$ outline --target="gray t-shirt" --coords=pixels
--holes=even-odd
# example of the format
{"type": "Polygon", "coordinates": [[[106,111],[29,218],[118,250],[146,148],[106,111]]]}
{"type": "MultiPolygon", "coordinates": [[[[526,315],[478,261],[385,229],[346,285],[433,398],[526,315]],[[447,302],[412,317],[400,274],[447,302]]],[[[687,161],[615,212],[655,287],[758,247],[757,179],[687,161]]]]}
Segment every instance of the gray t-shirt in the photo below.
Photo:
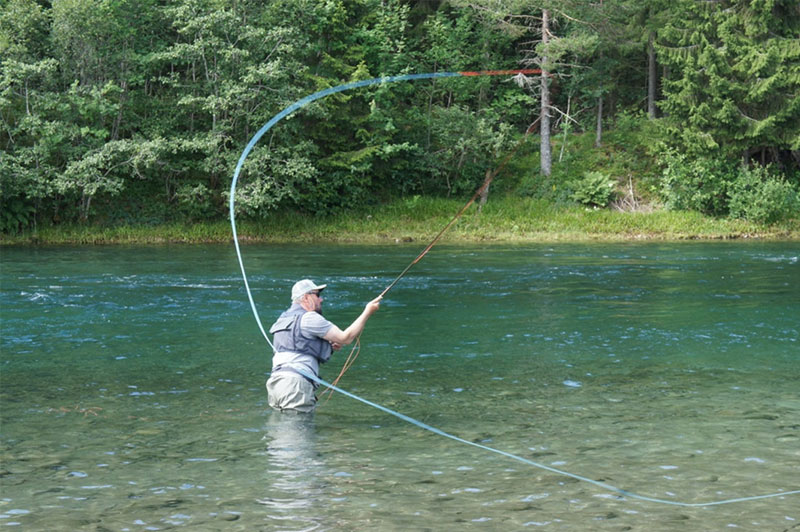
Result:
{"type": "Polygon", "coordinates": [[[324,337],[333,325],[333,324],[318,313],[313,311],[309,311],[302,316],[301,325],[301,331],[303,335],[310,338],[315,337],[324,337]]]}
{"type": "MultiPolygon", "coordinates": [[[[292,352],[284,351],[286,352],[276,352],[273,357],[272,364],[273,368],[282,365],[286,365],[319,375],[319,360],[315,357],[308,355],[292,352]]],[[[309,311],[302,316],[301,323],[301,334],[309,338],[317,337],[323,338],[334,324],[315,311],[309,311]]],[[[327,344],[326,349],[331,349],[330,344],[327,344]]]]}

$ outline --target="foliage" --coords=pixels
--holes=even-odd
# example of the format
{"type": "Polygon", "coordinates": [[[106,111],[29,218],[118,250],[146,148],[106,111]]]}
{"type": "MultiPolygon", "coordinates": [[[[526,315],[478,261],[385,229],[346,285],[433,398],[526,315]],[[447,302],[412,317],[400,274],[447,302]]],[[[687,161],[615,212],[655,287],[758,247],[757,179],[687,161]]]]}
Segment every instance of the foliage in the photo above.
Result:
{"type": "Polygon", "coordinates": [[[667,151],[665,158],[665,168],[663,172],[662,189],[663,197],[666,207],[672,210],[692,210],[711,215],[725,215],[728,210],[728,188],[735,175],[735,165],[726,161],[701,157],[691,158],[684,153],[678,153],[674,151],[667,151]]]}
{"type": "Polygon", "coordinates": [[[730,201],[729,205],[731,217],[744,219],[752,222],[769,224],[797,217],[800,210],[800,196],[796,188],[786,181],[775,176],[768,167],[743,168],[731,186],[729,191],[730,201]]]}
{"type": "Polygon", "coordinates": [[[600,207],[606,207],[613,198],[616,184],[609,176],[600,172],[594,171],[585,173],[582,179],[572,183],[573,192],[572,199],[587,206],[600,207]]]}
{"type": "Polygon", "coordinates": [[[664,83],[665,98],[661,105],[668,115],[665,124],[680,150],[692,155],[726,158],[747,158],[754,152],[770,147],[770,154],[800,149],[800,39],[800,4],[795,0],[776,0],[767,2],[742,0],[725,0],[717,2],[696,2],[692,0],[680,0],[672,11],[671,20],[659,31],[660,59],[674,72],[664,83]]]}
{"type": "Polygon", "coordinates": [[[175,194],[180,210],[187,216],[189,220],[203,220],[212,218],[215,212],[214,200],[212,192],[205,184],[201,183],[195,184],[184,184],[178,187],[175,194]]]}
{"type": "Polygon", "coordinates": [[[33,207],[20,197],[16,197],[7,200],[3,197],[2,208],[2,212],[0,215],[0,233],[15,234],[19,233],[31,225],[32,217],[34,213],[33,207]]]}
{"type": "Polygon", "coordinates": [[[664,175],[664,196],[667,207],[676,210],[693,210],[712,215],[728,214],[733,218],[740,218],[755,222],[768,224],[790,219],[796,216],[800,205],[796,188],[769,168],[744,166],[703,158],[690,159],[684,154],[670,153],[664,175]]]}
{"type": "Polygon", "coordinates": [[[530,167],[535,167],[538,154],[530,142],[524,143],[516,156],[509,163],[507,169],[495,182],[500,186],[509,181],[515,184],[512,189],[521,195],[544,199],[559,204],[569,204],[573,202],[574,183],[579,181],[589,172],[599,172],[606,175],[617,184],[624,184],[627,188],[632,180],[637,200],[651,207],[660,201],[661,171],[655,161],[664,155],[659,145],[662,141],[661,132],[654,121],[648,120],[644,112],[618,114],[616,127],[605,134],[602,146],[595,146],[595,133],[591,131],[558,136],[554,143],[554,150],[562,155],[550,178],[546,178],[535,172],[530,172],[530,167]]]}
{"type": "Polygon", "coordinates": [[[467,195],[475,190],[484,181],[486,170],[492,168],[495,160],[510,149],[511,139],[510,128],[502,123],[497,129],[486,119],[478,118],[468,111],[458,106],[437,109],[432,118],[431,132],[433,139],[432,145],[439,149],[429,154],[431,159],[428,163],[432,176],[434,192],[446,187],[446,195],[467,195]]]}
{"type": "Polygon", "coordinates": [[[280,211],[325,217],[362,209],[406,195],[466,197],[514,149],[529,126],[532,132],[492,187],[492,195],[510,193],[565,204],[578,189],[584,201],[603,203],[601,182],[576,178],[598,172],[619,183],[636,179],[639,190],[661,190],[670,207],[763,219],[786,215],[754,213],[757,200],[739,200],[749,194],[767,198],[800,184],[792,169],[800,165],[800,6],[791,0],[714,2],[607,0],[599,4],[582,0],[547,0],[412,2],[401,0],[175,0],[167,3],[156,0],[7,0],[0,5],[0,232],[16,232],[54,223],[154,224],[173,221],[221,220],[225,215],[232,174],[244,145],[272,117],[306,95],[350,81],[397,74],[546,66],[550,77],[462,77],[378,85],[331,95],[290,114],[261,139],[244,165],[236,199],[237,215],[261,221],[280,211]],[[654,37],[663,71],[663,118],[653,122],[642,117],[648,42],[654,37]],[[536,126],[541,125],[541,79],[549,82],[554,154],[552,173],[541,176],[536,126]],[[734,167],[744,160],[775,163],[768,178],[746,178],[734,167]],[[550,42],[542,43],[540,13],[551,10],[550,42]],[[602,146],[595,148],[593,131],[603,128],[602,146]],[[655,149],[665,138],[672,150],[655,149]]]}

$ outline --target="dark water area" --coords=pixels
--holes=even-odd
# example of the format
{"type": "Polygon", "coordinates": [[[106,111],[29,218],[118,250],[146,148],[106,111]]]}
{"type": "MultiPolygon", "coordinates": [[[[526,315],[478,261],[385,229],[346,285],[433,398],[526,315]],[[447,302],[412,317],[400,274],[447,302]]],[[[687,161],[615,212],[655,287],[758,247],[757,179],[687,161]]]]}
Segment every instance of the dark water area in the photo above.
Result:
{"type": "MultiPolygon", "coordinates": [[[[788,530],[800,527],[800,494],[696,508],[642,501],[442,437],[337,393],[322,402],[314,416],[294,416],[270,412],[264,387],[271,355],[252,315],[232,246],[166,246],[162,247],[10,248],[1,250],[0,439],[0,526],[28,530],[558,530],[788,530]]],[[[339,384],[346,390],[463,439],[654,498],[692,504],[800,490],[800,243],[689,243],[438,246],[391,290],[362,335],[360,356],[339,384]]],[[[421,251],[412,244],[395,246],[255,245],[242,247],[256,307],[266,327],[289,304],[291,283],[304,276],[326,284],[325,315],[343,328],[421,251]]],[[[323,368],[322,378],[334,379],[348,353],[345,349],[323,368]]]]}

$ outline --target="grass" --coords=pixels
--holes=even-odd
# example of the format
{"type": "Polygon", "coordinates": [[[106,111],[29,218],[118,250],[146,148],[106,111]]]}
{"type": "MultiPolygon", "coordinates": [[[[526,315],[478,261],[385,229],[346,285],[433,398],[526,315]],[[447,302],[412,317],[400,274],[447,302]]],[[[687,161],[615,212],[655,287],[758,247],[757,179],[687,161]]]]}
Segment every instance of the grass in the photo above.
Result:
{"type": "MultiPolygon", "coordinates": [[[[480,211],[473,205],[445,235],[444,240],[450,242],[498,241],[505,242],[602,241],[714,239],[742,239],[747,238],[800,240],[800,219],[773,226],[765,226],[744,221],[712,218],[693,212],[655,211],[647,213],[625,213],[607,209],[591,210],[576,206],[558,207],[542,200],[496,195],[480,211]]],[[[463,205],[463,201],[414,197],[369,210],[364,210],[323,218],[293,213],[277,213],[262,221],[237,221],[237,232],[241,241],[278,243],[298,242],[369,243],[429,241],[443,228],[463,205]]],[[[0,245],[49,244],[152,244],[175,243],[224,243],[233,240],[229,221],[132,226],[64,225],[44,227],[18,235],[2,235],[0,245]]]]}

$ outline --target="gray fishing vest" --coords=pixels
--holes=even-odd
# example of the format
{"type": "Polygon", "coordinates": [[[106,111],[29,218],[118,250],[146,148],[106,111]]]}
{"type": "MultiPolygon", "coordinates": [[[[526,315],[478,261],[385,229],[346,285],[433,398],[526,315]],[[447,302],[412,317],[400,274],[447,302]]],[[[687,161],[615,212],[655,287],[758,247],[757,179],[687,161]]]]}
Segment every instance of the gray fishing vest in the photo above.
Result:
{"type": "Polygon", "coordinates": [[[330,359],[331,353],[330,343],[326,340],[317,337],[309,339],[301,335],[301,323],[302,317],[307,311],[299,306],[293,306],[282,314],[272,326],[269,331],[273,336],[273,345],[275,352],[293,352],[312,356],[322,363],[326,362],[330,359]]]}

